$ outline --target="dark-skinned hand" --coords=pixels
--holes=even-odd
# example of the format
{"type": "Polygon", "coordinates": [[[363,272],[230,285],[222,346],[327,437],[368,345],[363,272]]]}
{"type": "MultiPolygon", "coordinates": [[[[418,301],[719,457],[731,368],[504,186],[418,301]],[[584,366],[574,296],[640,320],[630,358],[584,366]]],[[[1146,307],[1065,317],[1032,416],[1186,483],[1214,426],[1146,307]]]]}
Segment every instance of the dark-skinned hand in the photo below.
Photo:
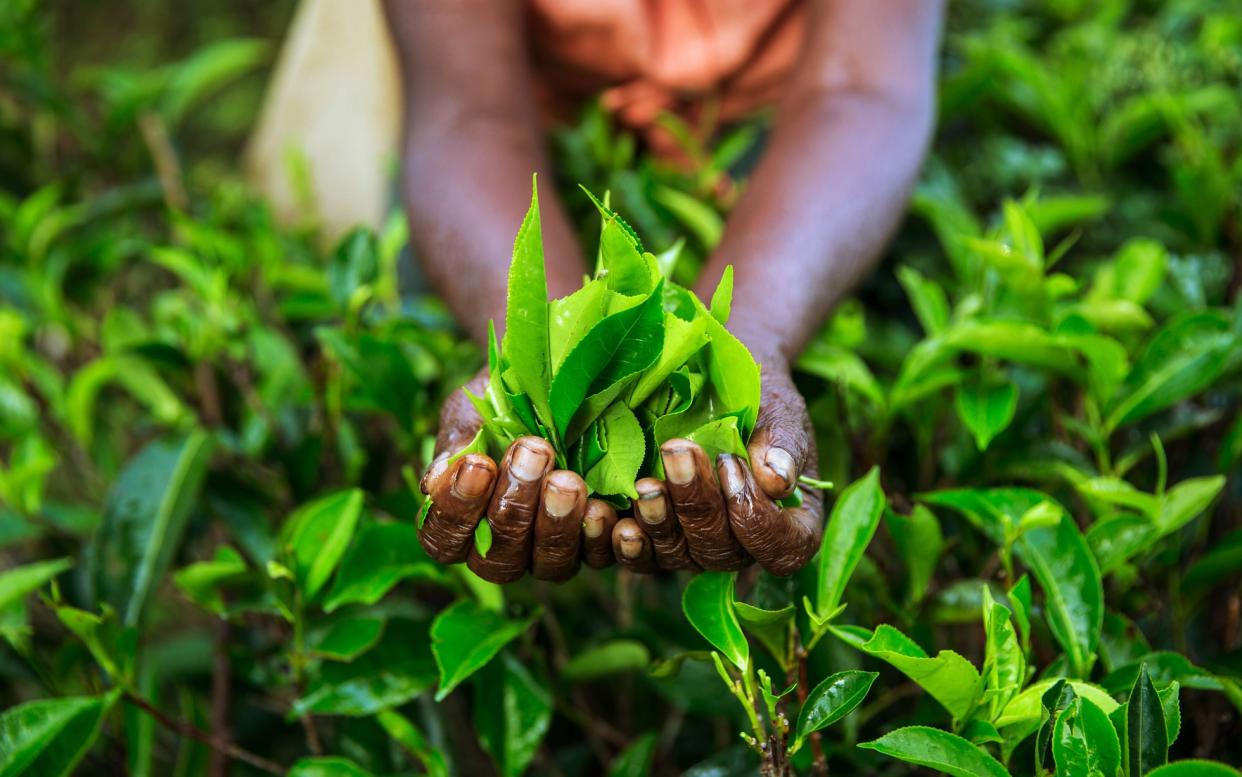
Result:
{"type": "MultiPolygon", "coordinates": [[[[465,563],[482,578],[499,584],[516,581],[529,571],[539,580],[564,581],[576,574],[582,561],[597,569],[617,563],[638,572],[682,569],[737,570],[755,561],[774,574],[788,576],[806,564],[820,544],[823,520],[822,493],[798,485],[798,475],[817,476],[817,455],[806,407],[786,368],[774,369],[765,361],[760,411],[748,448],[750,467],[740,456],[722,455],[713,463],[696,443],[682,439],[667,440],[660,450],[667,480],[639,479],[633,516],[619,517],[608,503],[587,497],[587,485],[577,473],[555,469],[553,446],[538,436],[515,439],[498,464],[486,455],[470,454],[448,466],[447,459],[470,442],[483,422],[462,390],[453,393],[442,408],[435,458],[422,481],[422,491],[434,501],[419,532],[420,542],[431,558],[443,563],[465,563]],[[477,523],[485,517],[491,523],[493,542],[486,558],[476,552],[473,540],[477,523]],[[777,502],[800,487],[802,506],[785,508],[777,502]]],[[[486,371],[465,386],[478,396],[486,385],[486,371]]]]}

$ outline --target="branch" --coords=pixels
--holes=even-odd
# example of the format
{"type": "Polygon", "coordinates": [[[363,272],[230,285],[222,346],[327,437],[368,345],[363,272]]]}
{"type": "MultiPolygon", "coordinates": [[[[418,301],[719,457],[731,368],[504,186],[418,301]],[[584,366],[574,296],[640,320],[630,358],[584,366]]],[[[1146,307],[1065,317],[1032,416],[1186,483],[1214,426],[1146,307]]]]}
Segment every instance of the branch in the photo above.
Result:
{"type": "Polygon", "coordinates": [[[229,757],[248,764],[262,771],[276,775],[285,775],[286,769],[277,763],[239,747],[230,742],[219,739],[189,723],[172,718],[161,711],[144,698],[132,692],[127,691],[124,698],[149,715],[165,728],[181,736],[191,738],[229,757]]]}

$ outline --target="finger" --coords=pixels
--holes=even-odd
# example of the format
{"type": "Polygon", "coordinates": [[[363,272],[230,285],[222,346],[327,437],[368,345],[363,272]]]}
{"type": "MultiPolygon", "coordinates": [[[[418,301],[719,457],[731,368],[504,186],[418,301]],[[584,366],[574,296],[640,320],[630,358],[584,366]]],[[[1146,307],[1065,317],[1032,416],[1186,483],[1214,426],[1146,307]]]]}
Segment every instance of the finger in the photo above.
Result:
{"type": "Polygon", "coordinates": [[[748,447],[748,454],[755,479],[764,493],[777,500],[791,494],[806,466],[813,439],[813,431],[810,426],[804,400],[791,386],[769,387],[770,381],[765,381],[757,422],[748,447]]]}
{"type": "Polygon", "coordinates": [[[475,436],[482,425],[482,418],[465,392],[468,390],[476,396],[481,396],[486,388],[487,374],[484,370],[447,398],[441,408],[435,451],[436,458],[455,452],[466,446],[475,436]]]}
{"type": "Polygon", "coordinates": [[[532,572],[535,578],[559,582],[567,580],[577,573],[580,561],[579,554],[582,522],[586,505],[586,485],[580,476],[570,471],[560,470],[551,473],[544,481],[543,494],[534,527],[534,546],[532,562],[532,572]]]}
{"type": "Polygon", "coordinates": [[[500,465],[495,488],[486,513],[492,535],[492,544],[485,557],[480,554],[477,547],[472,546],[467,559],[468,567],[483,579],[496,583],[512,582],[522,577],[530,564],[533,540],[532,529],[539,503],[542,481],[552,468],[555,455],[550,444],[539,437],[521,437],[511,445],[500,465]]]}
{"type": "Polygon", "coordinates": [[[418,532],[419,542],[431,558],[442,563],[459,563],[465,560],[477,524],[489,501],[497,470],[495,463],[486,455],[470,454],[449,465],[445,460],[432,467],[440,469],[428,497],[432,502],[418,532]]]}
{"type": "Polygon", "coordinates": [[[677,438],[666,441],[661,447],[661,455],[673,510],[687,541],[691,557],[704,569],[722,571],[739,569],[749,563],[749,556],[734,537],[730,527],[725,505],[716,481],[716,475],[702,447],[689,440],[677,438]]]}
{"type": "Polygon", "coordinates": [[[719,457],[717,469],[734,534],[745,549],[769,572],[782,576],[791,574],[801,568],[817,550],[822,534],[822,497],[805,489],[803,507],[783,509],[760,490],[750,470],[738,456],[724,454],[719,457]]]}
{"type": "Polygon", "coordinates": [[[615,561],[612,545],[612,536],[618,517],[614,508],[603,500],[591,499],[587,501],[582,527],[582,556],[586,563],[594,569],[602,569],[612,565],[615,561]]]}
{"type": "Polygon", "coordinates": [[[620,518],[615,526],[612,535],[613,552],[619,564],[636,572],[645,573],[654,572],[657,568],[649,539],[637,521],[630,517],[620,518]]]}
{"type": "Polygon", "coordinates": [[[691,568],[696,566],[690,555],[688,545],[669,503],[664,484],[656,478],[642,478],[635,485],[639,497],[634,503],[636,515],[652,544],[657,565],[660,569],[671,570],[691,568]]]}

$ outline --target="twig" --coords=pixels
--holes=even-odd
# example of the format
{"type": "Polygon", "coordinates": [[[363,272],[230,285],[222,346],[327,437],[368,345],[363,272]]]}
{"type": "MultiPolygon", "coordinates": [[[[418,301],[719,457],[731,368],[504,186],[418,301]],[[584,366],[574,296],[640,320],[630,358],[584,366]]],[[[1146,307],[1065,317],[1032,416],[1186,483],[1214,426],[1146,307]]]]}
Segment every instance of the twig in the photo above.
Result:
{"type": "MultiPolygon", "coordinates": [[[[805,705],[809,691],[809,678],[807,664],[808,653],[800,644],[796,651],[799,678],[797,686],[800,708],[805,705]]],[[[812,752],[812,774],[823,776],[828,775],[828,768],[823,749],[820,731],[815,731],[810,734],[810,740],[812,752]]]]}
{"type": "MultiPolygon", "coordinates": [[[[230,722],[232,672],[228,649],[231,633],[230,623],[224,617],[216,621],[213,633],[213,647],[214,655],[211,688],[211,732],[216,739],[227,746],[232,745],[232,732],[230,722]]],[[[227,758],[220,750],[213,750],[209,759],[208,772],[209,777],[224,777],[227,773],[227,758]]]]}
{"type": "Polygon", "coordinates": [[[138,122],[141,134],[154,163],[166,204],[176,210],[183,211],[187,209],[189,200],[183,184],[180,168],[166,125],[159,115],[148,110],[142,114],[138,122]]]}
{"type": "Polygon", "coordinates": [[[229,757],[241,761],[270,774],[285,775],[286,769],[279,764],[246,750],[230,742],[220,740],[190,723],[172,718],[161,711],[144,698],[132,692],[126,692],[125,697],[128,701],[149,715],[165,728],[181,736],[188,737],[223,753],[229,757]]]}

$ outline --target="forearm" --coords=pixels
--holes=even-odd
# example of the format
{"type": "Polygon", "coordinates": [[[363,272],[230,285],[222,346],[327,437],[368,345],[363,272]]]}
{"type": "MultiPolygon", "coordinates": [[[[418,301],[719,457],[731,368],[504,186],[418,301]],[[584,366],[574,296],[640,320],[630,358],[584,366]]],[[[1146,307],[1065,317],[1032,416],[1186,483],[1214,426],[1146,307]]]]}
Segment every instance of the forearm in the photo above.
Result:
{"type": "Polygon", "coordinates": [[[873,95],[836,93],[811,100],[783,116],[770,147],[730,219],[722,241],[703,273],[699,293],[709,293],[726,265],[734,265],[735,290],[732,327],[756,352],[793,361],[832,308],[868,273],[902,215],[910,189],[917,176],[931,127],[931,109],[920,112],[873,95]]]}
{"type": "Polygon", "coordinates": [[[436,128],[413,129],[409,134],[404,171],[404,186],[413,248],[434,289],[443,297],[458,320],[476,341],[484,342],[489,319],[503,329],[506,295],[507,271],[515,235],[529,204],[531,173],[538,169],[542,224],[550,294],[555,297],[568,294],[579,284],[585,265],[556,193],[537,138],[524,138],[503,127],[475,126],[440,130],[436,128]]]}
{"type": "Polygon", "coordinates": [[[709,293],[726,265],[734,265],[735,283],[732,327],[758,355],[791,363],[834,306],[868,273],[901,217],[929,141],[934,121],[935,73],[942,5],[938,0],[886,0],[882,3],[816,0],[810,4],[807,37],[798,67],[777,110],[768,149],[729,221],[721,243],[702,275],[698,291],[709,293]]]}
{"type": "Polygon", "coordinates": [[[385,7],[403,78],[406,110],[403,185],[414,251],[431,282],[469,333],[480,343],[485,339],[489,319],[503,326],[508,265],[516,232],[529,204],[531,175],[538,170],[544,245],[551,293],[559,296],[574,290],[585,266],[554,189],[533,96],[522,24],[523,5],[516,0],[387,0],[385,7]]]}

